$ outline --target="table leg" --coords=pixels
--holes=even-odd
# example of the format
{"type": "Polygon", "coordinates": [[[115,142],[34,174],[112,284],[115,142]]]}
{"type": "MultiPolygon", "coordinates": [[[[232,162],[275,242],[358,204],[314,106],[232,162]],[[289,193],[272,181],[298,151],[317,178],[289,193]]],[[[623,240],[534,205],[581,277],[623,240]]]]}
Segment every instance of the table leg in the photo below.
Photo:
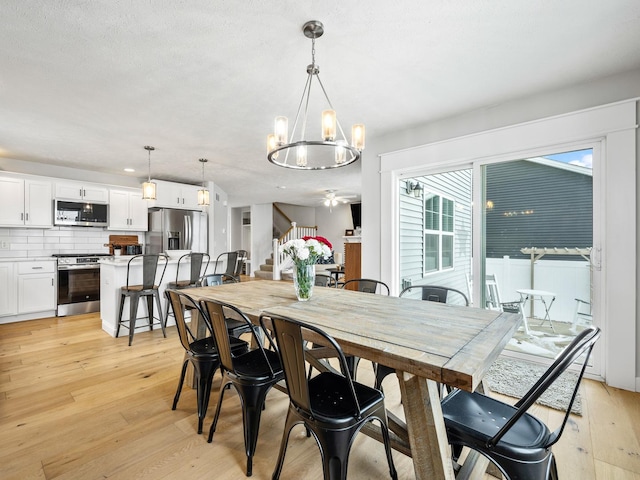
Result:
{"type": "Polygon", "coordinates": [[[398,376],[407,426],[410,446],[417,480],[428,479],[451,480],[455,479],[440,402],[439,387],[435,381],[430,380],[403,372],[398,372],[398,376]]]}

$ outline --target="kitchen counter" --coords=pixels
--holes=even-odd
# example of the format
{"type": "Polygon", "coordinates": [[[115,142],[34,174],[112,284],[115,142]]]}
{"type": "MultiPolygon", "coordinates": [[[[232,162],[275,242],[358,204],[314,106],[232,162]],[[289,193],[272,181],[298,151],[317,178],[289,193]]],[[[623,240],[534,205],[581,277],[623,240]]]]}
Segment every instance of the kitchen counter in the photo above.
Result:
{"type": "Polygon", "coordinates": [[[47,261],[56,261],[56,259],[50,256],[43,256],[39,257],[0,257],[0,262],[26,262],[47,261]]]}

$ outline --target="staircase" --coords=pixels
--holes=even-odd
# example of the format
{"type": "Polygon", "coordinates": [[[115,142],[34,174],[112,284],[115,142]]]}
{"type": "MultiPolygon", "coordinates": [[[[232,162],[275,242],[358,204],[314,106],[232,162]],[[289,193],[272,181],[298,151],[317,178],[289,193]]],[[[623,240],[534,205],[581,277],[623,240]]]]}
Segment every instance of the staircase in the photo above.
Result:
{"type": "MultiPolygon", "coordinates": [[[[260,264],[260,269],[253,272],[256,278],[266,279],[273,280],[273,254],[270,258],[266,259],[264,264],[260,264]]],[[[281,272],[281,280],[292,280],[292,273],[281,272]]]]}

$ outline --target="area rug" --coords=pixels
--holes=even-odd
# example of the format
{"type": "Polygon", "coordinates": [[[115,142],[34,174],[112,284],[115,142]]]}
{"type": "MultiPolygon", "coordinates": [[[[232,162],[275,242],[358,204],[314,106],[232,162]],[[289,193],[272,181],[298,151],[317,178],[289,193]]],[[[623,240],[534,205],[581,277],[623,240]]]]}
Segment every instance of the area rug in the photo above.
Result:
{"type": "MultiPolygon", "coordinates": [[[[520,360],[498,358],[491,367],[485,379],[488,386],[494,392],[520,399],[545,371],[547,367],[520,360]]],[[[567,371],[551,385],[551,386],[539,399],[538,403],[554,409],[565,411],[572,394],[578,374],[571,371],[567,371]]],[[[582,410],[580,393],[579,392],[570,411],[578,415],[582,416],[582,410]]]]}

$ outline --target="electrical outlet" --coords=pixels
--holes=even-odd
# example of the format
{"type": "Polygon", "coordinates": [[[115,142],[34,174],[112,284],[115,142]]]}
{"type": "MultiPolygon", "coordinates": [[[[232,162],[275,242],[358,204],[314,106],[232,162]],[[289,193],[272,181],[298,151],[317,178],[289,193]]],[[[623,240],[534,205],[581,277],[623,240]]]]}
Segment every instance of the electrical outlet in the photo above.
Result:
{"type": "Polygon", "coordinates": [[[9,250],[10,246],[10,242],[9,242],[8,238],[0,238],[0,250],[9,250]]]}

